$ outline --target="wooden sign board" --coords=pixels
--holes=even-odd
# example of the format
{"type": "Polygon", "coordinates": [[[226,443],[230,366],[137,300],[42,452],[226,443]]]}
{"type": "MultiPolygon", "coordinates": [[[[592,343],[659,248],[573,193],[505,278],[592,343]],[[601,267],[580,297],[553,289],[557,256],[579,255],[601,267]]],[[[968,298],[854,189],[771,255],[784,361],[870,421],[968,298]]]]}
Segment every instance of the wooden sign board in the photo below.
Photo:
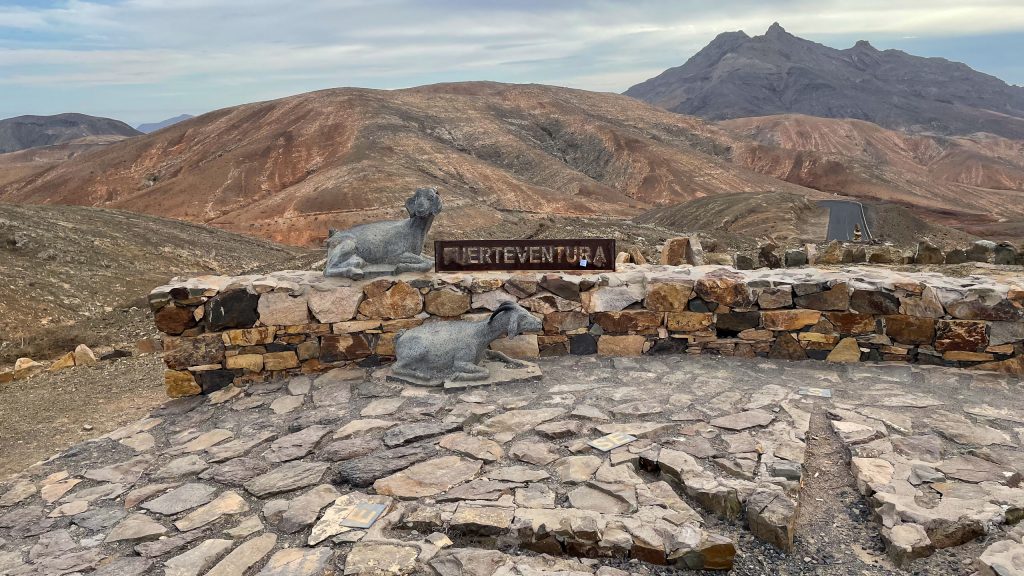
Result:
{"type": "Polygon", "coordinates": [[[615,271],[615,239],[529,239],[525,240],[455,240],[435,241],[435,271],[440,272],[543,270],[564,270],[615,271]]]}

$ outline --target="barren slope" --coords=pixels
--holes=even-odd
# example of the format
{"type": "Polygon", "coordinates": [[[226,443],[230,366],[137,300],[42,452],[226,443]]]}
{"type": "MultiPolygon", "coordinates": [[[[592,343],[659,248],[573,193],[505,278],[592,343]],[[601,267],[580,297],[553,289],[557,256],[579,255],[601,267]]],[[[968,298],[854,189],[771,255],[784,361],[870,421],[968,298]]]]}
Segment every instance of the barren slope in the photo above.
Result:
{"type": "MultiPolygon", "coordinates": [[[[762,193],[758,194],[724,194],[672,206],[657,208],[635,217],[636,222],[664,227],[682,233],[704,232],[710,234],[724,244],[732,246],[744,246],[743,239],[770,238],[795,244],[804,241],[817,242],[823,239],[828,217],[828,211],[818,206],[815,197],[788,193],[762,193]]],[[[816,199],[827,198],[822,193],[816,199]]]]}
{"type": "Polygon", "coordinates": [[[151,288],[178,274],[238,273],[255,268],[279,269],[301,265],[306,251],[188,223],[118,211],[77,207],[0,205],[0,366],[26,354],[42,360],[84,341],[90,345],[126,345],[153,331],[144,298],[151,288]]]}
{"type": "Polygon", "coordinates": [[[883,200],[923,209],[920,214],[927,218],[931,212],[950,212],[962,214],[965,221],[989,215],[1019,220],[1024,214],[1024,143],[985,134],[957,137],[917,136],[882,128],[870,122],[821,118],[799,115],[781,115],[723,121],[720,125],[733,132],[738,141],[750,142],[734,149],[732,157],[735,162],[764,174],[816,189],[862,198],[883,200]]]}
{"type": "Polygon", "coordinates": [[[65,143],[36,147],[9,153],[0,154],[0,187],[9,183],[27,179],[53,167],[60,163],[86,151],[102,147],[125,139],[125,136],[111,135],[88,136],[65,143]]]}
{"type": "Polygon", "coordinates": [[[440,230],[466,231],[499,224],[506,210],[541,214],[629,216],[658,205],[666,205],[725,192],[780,190],[802,193],[799,188],[730,164],[722,156],[735,144],[725,131],[696,119],[673,114],[622,96],[545,86],[463,82],[392,91],[340,88],[216,111],[151,134],[83,154],[44,173],[0,188],[0,198],[10,202],[75,204],[112,207],[184,219],[295,244],[317,244],[329,227],[344,227],[368,220],[400,216],[404,200],[415,186],[438,186],[447,207],[436,224],[440,230]]]}

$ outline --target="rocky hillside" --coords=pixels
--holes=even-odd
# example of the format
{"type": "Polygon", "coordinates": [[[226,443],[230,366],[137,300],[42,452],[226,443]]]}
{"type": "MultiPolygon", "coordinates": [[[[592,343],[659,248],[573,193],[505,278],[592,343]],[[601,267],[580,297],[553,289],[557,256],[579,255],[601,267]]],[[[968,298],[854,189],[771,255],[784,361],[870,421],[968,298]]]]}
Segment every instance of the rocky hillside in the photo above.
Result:
{"type": "Polygon", "coordinates": [[[179,218],[295,244],[317,245],[329,227],[345,227],[372,219],[404,217],[403,202],[416,186],[431,185],[439,188],[446,207],[436,225],[453,233],[495,227],[511,212],[538,214],[631,216],[649,208],[721,193],[775,190],[802,192],[798,187],[731,164],[725,156],[734,143],[728,132],[697,119],[673,114],[626,97],[547,86],[486,83],[440,84],[405,90],[334,89],[219,110],[147,135],[84,154],[41,174],[0,187],[0,199],[11,202],[54,203],[112,207],[179,218]]]}
{"type": "Polygon", "coordinates": [[[682,233],[702,232],[715,238],[722,244],[749,248],[756,245],[756,239],[771,238],[778,241],[787,240],[792,243],[821,241],[821,231],[827,227],[828,211],[818,206],[816,200],[828,198],[823,194],[816,197],[797,194],[778,193],[724,194],[695,200],[681,204],[653,209],[636,217],[634,221],[641,224],[650,224],[667,228],[682,233]]]}
{"type": "Polygon", "coordinates": [[[878,50],[863,40],[842,51],[793,36],[776,23],[764,35],[750,37],[742,31],[723,33],[685,63],[628,89],[625,94],[673,111],[715,120],[792,113],[833,118],[864,119],[889,128],[941,134],[966,134],[988,132],[1010,138],[1024,138],[1024,88],[1011,85],[959,63],[939,58],[922,58],[896,50],[878,50]]]}
{"type": "Polygon", "coordinates": [[[922,214],[932,211],[947,211],[964,214],[964,221],[982,214],[1020,220],[1024,215],[1024,142],[984,134],[956,137],[914,135],[887,129],[866,121],[819,118],[802,115],[780,115],[724,121],[718,124],[734,133],[737,141],[747,142],[733,150],[732,160],[740,165],[773,177],[826,192],[899,203],[917,208],[922,214]]]}
{"type": "Polygon", "coordinates": [[[75,344],[83,342],[94,345],[133,343],[152,322],[146,320],[145,296],[150,289],[176,275],[211,273],[236,273],[251,269],[283,269],[302,266],[320,256],[319,252],[307,257],[305,251],[188,223],[118,211],[78,207],[48,206],[23,206],[0,204],[0,325],[0,367],[24,354],[41,359],[73,349],[75,344]]]}
{"type": "Polygon", "coordinates": [[[118,136],[125,137],[137,135],[141,133],[125,123],[112,119],[73,113],[67,113],[49,116],[21,116],[0,120],[0,154],[36,147],[65,143],[92,136],[118,136]]]}

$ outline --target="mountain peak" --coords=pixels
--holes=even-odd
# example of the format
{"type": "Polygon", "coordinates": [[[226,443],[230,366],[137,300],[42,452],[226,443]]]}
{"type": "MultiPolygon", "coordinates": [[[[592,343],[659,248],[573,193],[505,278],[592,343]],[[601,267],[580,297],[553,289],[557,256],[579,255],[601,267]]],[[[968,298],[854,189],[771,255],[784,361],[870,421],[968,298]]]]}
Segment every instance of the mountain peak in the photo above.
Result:
{"type": "Polygon", "coordinates": [[[764,36],[770,39],[784,37],[788,37],[793,36],[787,32],[778,22],[774,22],[767,30],[764,36]]]}
{"type": "Polygon", "coordinates": [[[625,94],[673,111],[714,120],[789,113],[867,120],[889,128],[917,130],[943,134],[961,134],[985,131],[1014,139],[1024,132],[1022,122],[1002,122],[1003,115],[1024,120],[1024,90],[959,64],[935,58],[922,58],[894,50],[880,51],[863,39],[852,47],[840,50],[792,35],[776,21],[761,35],[749,40],[735,33],[722,34],[683,64],[628,89],[625,94]]]}

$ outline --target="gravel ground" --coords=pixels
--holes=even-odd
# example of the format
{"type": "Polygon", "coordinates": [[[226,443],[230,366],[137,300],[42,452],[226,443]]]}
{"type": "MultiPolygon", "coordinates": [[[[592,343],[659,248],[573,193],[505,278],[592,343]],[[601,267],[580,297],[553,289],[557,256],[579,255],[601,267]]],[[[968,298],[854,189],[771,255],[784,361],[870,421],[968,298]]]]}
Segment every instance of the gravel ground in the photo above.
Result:
{"type": "Polygon", "coordinates": [[[0,480],[73,444],[104,434],[144,416],[155,407],[167,400],[163,386],[163,361],[154,354],[104,361],[94,368],[78,367],[54,373],[43,373],[30,379],[0,385],[0,480]]]}

